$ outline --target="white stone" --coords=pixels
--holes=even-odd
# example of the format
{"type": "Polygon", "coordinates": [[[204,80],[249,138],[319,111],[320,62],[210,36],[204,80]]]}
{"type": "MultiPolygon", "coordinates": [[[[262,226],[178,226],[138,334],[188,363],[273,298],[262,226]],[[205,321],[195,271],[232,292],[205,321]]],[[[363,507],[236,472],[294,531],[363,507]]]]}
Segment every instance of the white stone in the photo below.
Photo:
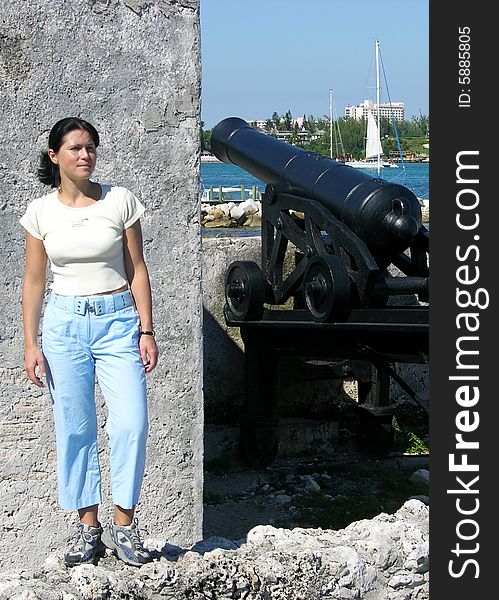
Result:
{"type": "Polygon", "coordinates": [[[413,473],[409,478],[409,481],[415,484],[424,484],[428,486],[429,486],[429,480],[430,474],[428,470],[426,469],[419,469],[413,473]]]}
{"type": "Polygon", "coordinates": [[[320,493],[321,489],[320,485],[317,482],[313,477],[309,475],[301,476],[301,478],[302,482],[303,480],[305,492],[306,491],[310,493],[320,493]]]}
{"type": "Polygon", "coordinates": [[[230,216],[230,207],[228,203],[223,203],[219,205],[220,210],[223,212],[224,216],[230,216]]]}
{"type": "Polygon", "coordinates": [[[237,204],[233,206],[230,210],[230,214],[231,218],[237,220],[246,214],[243,205],[242,207],[242,202],[241,204],[237,204]]]}
{"type": "Polygon", "coordinates": [[[248,215],[253,214],[258,212],[259,208],[257,204],[254,200],[250,199],[247,199],[240,203],[240,206],[245,214],[248,215]]]}
{"type": "Polygon", "coordinates": [[[292,500],[290,496],[286,494],[279,494],[275,496],[275,499],[276,503],[282,505],[289,504],[291,501],[292,500]]]}

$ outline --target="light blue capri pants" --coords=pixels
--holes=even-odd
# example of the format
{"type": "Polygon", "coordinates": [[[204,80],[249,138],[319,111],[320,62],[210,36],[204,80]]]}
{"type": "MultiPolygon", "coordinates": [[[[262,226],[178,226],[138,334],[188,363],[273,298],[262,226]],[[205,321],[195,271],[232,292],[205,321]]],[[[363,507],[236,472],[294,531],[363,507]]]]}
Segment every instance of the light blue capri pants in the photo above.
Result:
{"type": "Polygon", "coordinates": [[[148,426],[145,370],[139,354],[139,319],[130,291],[122,293],[87,297],[62,296],[51,292],[45,311],[43,322],[42,345],[46,364],[47,382],[52,399],[56,434],[59,501],[62,508],[73,510],[101,503],[101,481],[97,442],[97,422],[94,392],[96,375],[108,409],[106,429],[110,447],[111,486],[114,504],[128,510],[138,503],[145,465],[148,426]]]}

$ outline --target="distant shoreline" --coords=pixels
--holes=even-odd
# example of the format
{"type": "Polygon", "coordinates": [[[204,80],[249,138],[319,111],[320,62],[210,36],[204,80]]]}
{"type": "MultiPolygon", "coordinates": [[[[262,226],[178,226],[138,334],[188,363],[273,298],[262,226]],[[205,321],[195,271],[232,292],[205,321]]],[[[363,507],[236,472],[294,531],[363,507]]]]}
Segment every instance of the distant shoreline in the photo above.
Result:
{"type": "MultiPolygon", "coordinates": [[[[219,160],[216,156],[212,155],[201,155],[201,163],[220,163],[223,162],[219,160]]],[[[414,159],[410,160],[408,159],[404,159],[404,163],[411,164],[418,164],[427,163],[430,162],[422,159],[414,159]]],[[[392,161],[396,163],[402,162],[398,160],[396,160],[392,161]]]]}

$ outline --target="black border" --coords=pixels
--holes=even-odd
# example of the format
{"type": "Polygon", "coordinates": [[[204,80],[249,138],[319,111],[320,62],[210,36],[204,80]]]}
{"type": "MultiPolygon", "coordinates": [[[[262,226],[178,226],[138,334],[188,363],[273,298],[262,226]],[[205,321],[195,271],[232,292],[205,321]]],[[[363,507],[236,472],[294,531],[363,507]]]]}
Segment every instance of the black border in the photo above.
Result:
{"type": "MultiPolygon", "coordinates": [[[[496,47],[499,32],[489,4],[479,0],[474,2],[430,0],[430,191],[431,203],[430,226],[430,289],[430,407],[430,597],[434,600],[447,597],[453,600],[493,597],[495,587],[495,542],[499,531],[496,518],[496,482],[499,478],[499,470],[496,465],[497,447],[497,406],[499,402],[496,380],[499,369],[497,346],[497,311],[498,247],[499,237],[497,233],[499,194],[492,189],[499,173],[499,152],[493,148],[499,129],[496,124],[495,80],[498,70],[496,63],[499,53],[496,47]],[[477,497],[480,503],[477,513],[472,516],[480,529],[476,540],[460,541],[456,533],[457,522],[465,517],[456,510],[456,496],[446,491],[456,488],[456,473],[449,472],[449,454],[455,452],[456,416],[461,409],[455,401],[456,383],[448,379],[456,372],[456,340],[461,334],[456,327],[456,315],[462,311],[456,304],[456,269],[460,264],[456,257],[456,246],[467,247],[474,242],[479,248],[479,261],[470,263],[480,268],[480,280],[476,286],[488,290],[490,301],[488,309],[478,309],[480,325],[476,347],[479,351],[479,402],[473,410],[479,413],[479,428],[466,437],[479,441],[479,450],[469,451],[469,462],[479,464],[477,494],[462,495],[463,501],[469,508],[477,497]],[[471,186],[478,192],[480,224],[473,232],[462,231],[456,224],[456,196],[460,187],[456,182],[456,153],[478,149],[478,185],[471,186]],[[471,40],[471,84],[459,84],[459,27],[469,27],[471,40]],[[468,91],[471,98],[470,107],[459,107],[459,94],[468,91]],[[472,553],[458,557],[451,552],[457,542],[472,553]],[[455,572],[463,571],[460,577],[452,577],[449,572],[450,559],[455,572]],[[479,574],[474,563],[464,563],[466,559],[477,560],[479,574]]],[[[470,534],[474,526],[468,525],[460,531],[470,534]]],[[[462,478],[470,481],[470,472],[462,478]]]]}

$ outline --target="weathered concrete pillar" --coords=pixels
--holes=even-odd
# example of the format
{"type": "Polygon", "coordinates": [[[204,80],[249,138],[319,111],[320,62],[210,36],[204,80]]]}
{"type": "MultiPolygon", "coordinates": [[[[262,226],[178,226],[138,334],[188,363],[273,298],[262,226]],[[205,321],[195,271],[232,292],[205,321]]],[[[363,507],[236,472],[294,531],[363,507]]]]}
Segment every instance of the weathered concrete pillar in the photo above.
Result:
{"type": "MultiPolygon", "coordinates": [[[[29,201],[48,190],[35,180],[38,152],[46,147],[48,131],[58,118],[75,115],[91,121],[102,135],[96,180],[129,187],[147,207],[143,222],[145,252],[152,280],[157,338],[161,354],[158,368],[149,378],[150,434],[148,459],[141,503],[137,515],[154,537],[185,546],[202,537],[202,322],[198,164],[200,77],[199,0],[66,0],[58,3],[51,0],[3,0],[0,28],[0,223],[0,475],[0,562],[6,565],[35,565],[49,549],[60,547],[76,515],[57,508],[54,435],[49,395],[27,381],[22,368],[21,288],[24,256],[24,233],[18,221],[29,201]]],[[[99,393],[100,443],[105,493],[103,522],[111,511],[107,463],[108,449],[104,432],[105,410],[99,393]]]]}

